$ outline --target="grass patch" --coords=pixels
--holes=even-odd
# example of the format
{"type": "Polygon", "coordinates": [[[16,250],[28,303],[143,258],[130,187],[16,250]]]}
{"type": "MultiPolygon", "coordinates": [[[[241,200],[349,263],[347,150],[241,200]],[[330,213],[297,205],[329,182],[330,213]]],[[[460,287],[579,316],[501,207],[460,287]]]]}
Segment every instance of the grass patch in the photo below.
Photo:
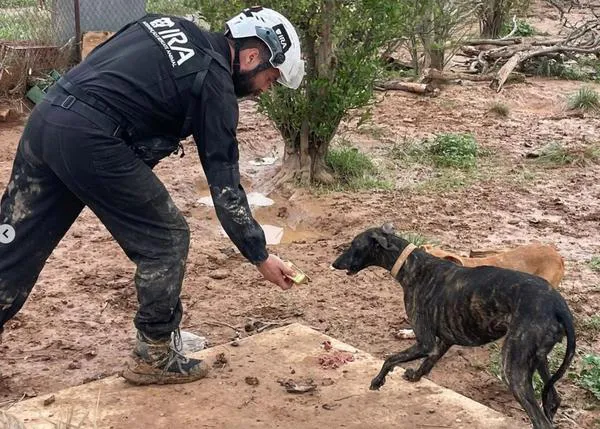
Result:
{"type": "Polygon", "coordinates": [[[510,113],[510,109],[509,106],[503,103],[499,102],[495,102],[490,106],[489,111],[490,112],[497,115],[501,117],[508,117],[510,113]]]}
{"type": "Polygon", "coordinates": [[[536,160],[541,163],[545,164],[560,165],[567,165],[571,164],[575,162],[575,157],[566,149],[562,143],[558,142],[552,142],[543,147],[539,152],[539,156],[536,160]]]}
{"type": "Polygon", "coordinates": [[[570,95],[568,99],[568,108],[571,110],[575,110],[577,109],[585,111],[596,111],[600,109],[600,94],[592,88],[588,87],[581,87],[577,92],[570,95]]]}
{"type": "Polygon", "coordinates": [[[382,180],[378,177],[378,169],[369,157],[361,152],[356,148],[346,146],[336,149],[330,149],[326,157],[326,163],[333,171],[338,182],[337,184],[333,185],[333,190],[383,189],[387,190],[393,187],[389,182],[382,180]]]}
{"type": "Polygon", "coordinates": [[[437,167],[450,167],[462,169],[470,169],[476,167],[478,152],[478,146],[474,137],[470,134],[441,134],[436,137],[429,148],[430,153],[434,162],[437,167]]]}
{"type": "Polygon", "coordinates": [[[396,143],[388,149],[388,157],[400,163],[402,168],[420,170],[420,176],[423,172],[421,168],[412,166],[417,165],[431,167],[432,171],[427,172],[429,177],[410,187],[417,192],[435,192],[456,190],[470,185],[478,180],[486,180],[495,170],[495,165],[486,165],[486,169],[477,170],[479,160],[491,154],[491,152],[480,148],[472,134],[461,134],[443,133],[431,139],[419,140],[412,140],[408,139],[401,143],[396,143]]]}
{"type": "MultiPolygon", "coordinates": [[[[487,368],[489,373],[500,380],[504,382],[503,375],[501,352],[501,348],[498,343],[494,343],[489,347],[490,353],[490,360],[487,368]]],[[[548,362],[551,376],[555,373],[562,363],[566,352],[566,342],[562,342],[556,344],[548,356],[548,362]]],[[[533,386],[537,398],[540,399],[544,384],[540,376],[536,371],[533,377],[533,386]]]]}
{"type": "Polygon", "coordinates": [[[585,70],[580,64],[576,63],[565,64],[562,59],[549,58],[545,57],[529,59],[524,66],[524,70],[538,76],[547,77],[554,77],[567,80],[587,81],[591,79],[592,73],[585,70]]]}
{"type": "Polygon", "coordinates": [[[589,265],[592,270],[598,272],[600,272],[600,258],[599,256],[595,256],[589,261],[589,265]]]}
{"type": "Polygon", "coordinates": [[[38,3],[37,0],[2,0],[0,4],[0,9],[11,8],[36,7],[38,3]]]}
{"type": "Polygon", "coordinates": [[[17,12],[9,12],[3,11],[0,7],[0,22],[3,22],[0,26],[0,39],[15,41],[20,40],[31,40],[41,42],[53,42],[55,34],[50,12],[45,10],[41,11],[36,8],[22,9],[17,12]]]}
{"type": "Polygon", "coordinates": [[[600,402],[600,355],[590,354],[583,357],[583,366],[579,374],[570,378],[574,378],[579,386],[589,392],[600,402]]]}
{"type": "Polygon", "coordinates": [[[590,163],[597,163],[600,159],[600,144],[593,144],[588,146],[583,149],[569,149],[559,142],[552,142],[541,148],[536,159],[536,162],[548,166],[561,166],[577,164],[577,165],[584,166],[590,163]]]}
{"type": "Polygon", "coordinates": [[[474,137],[470,134],[461,134],[446,133],[437,135],[433,140],[425,140],[421,142],[411,141],[400,144],[396,144],[391,147],[389,153],[390,157],[397,160],[403,160],[413,163],[428,164],[440,168],[453,168],[465,170],[469,170],[477,166],[477,157],[482,154],[474,137]]]}

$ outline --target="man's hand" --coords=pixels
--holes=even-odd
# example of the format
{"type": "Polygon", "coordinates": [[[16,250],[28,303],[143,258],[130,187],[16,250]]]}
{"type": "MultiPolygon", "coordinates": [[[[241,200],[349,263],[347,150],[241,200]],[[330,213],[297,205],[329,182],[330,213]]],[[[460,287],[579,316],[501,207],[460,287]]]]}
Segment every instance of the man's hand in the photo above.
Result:
{"type": "Polygon", "coordinates": [[[283,261],[276,256],[270,254],[267,259],[257,266],[258,270],[263,276],[267,280],[279,286],[281,289],[286,290],[291,288],[293,284],[292,280],[285,276],[293,276],[295,275],[294,271],[287,266],[283,261]]]}

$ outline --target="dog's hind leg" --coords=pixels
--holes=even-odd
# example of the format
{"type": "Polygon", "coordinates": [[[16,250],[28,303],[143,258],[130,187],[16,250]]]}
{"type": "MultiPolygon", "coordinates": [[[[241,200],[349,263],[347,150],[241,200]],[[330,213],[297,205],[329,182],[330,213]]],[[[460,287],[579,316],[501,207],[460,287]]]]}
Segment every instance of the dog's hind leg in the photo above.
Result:
{"type": "Polygon", "coordinates": [[[537,341],[520,332],[508,332],[503,348],[503,366],[505,378],[513,394],[529,416],[533,425],[533,429],[553,429],[553,425],[544,413],[536,401],[533,386],[533,375],[538,364],[536,353],[537,341]]]}
{"type": "MultiPolygon", "coordinates": [[[[546,415],[550,421],[552,421],[561,403],[561,398],[554,386],[551,387],[548,399],[547,410],[546,415]]],[[[538,357],[538,364],[537,369],[545,385],[547,385],[551,377],[546,356],[541,357],[538,357]]]]}
{"type": "Polygon", "coordinates": [[[409,381],[414,382],[419,381],[421,377],[428,374],[440,358],[448,351],[452,344],[448,344],[444,342],[439,341],[434,348],[423,361],[418,369],[415,370],[410,368],[406,369],[404,374],[404,378],[409,381]]]}

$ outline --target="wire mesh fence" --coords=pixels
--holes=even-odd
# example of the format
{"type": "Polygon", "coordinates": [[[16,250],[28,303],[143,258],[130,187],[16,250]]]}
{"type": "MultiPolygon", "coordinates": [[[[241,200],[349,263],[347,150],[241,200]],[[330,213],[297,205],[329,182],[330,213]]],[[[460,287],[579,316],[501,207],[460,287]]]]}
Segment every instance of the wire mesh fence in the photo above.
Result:
{"type": "Polygon", "coordinates": [[[0,0],[0,98],[17,98],[22,96],[35,80],[47,78],[52,70],[63,72],[84,56],[92,49],[124,25],[141,17],[148,12],[161,13],[191,17],[195,11],[186,5],[187,0],[0,0]]]}

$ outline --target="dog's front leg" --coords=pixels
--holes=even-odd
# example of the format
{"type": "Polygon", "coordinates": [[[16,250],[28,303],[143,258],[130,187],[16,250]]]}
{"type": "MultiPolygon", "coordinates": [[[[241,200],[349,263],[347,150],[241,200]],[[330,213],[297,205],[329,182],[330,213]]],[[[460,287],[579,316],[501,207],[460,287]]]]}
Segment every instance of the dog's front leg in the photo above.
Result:
{"type": "Polygon", "coordinates": [[[419,381],[421,377],[428,374],[437,362],[449,349],[452,345],[441,341],[440,340],[432,352],[426,357],[417,370],[410,368],[406,369],[404,374],[404,378],[409,381],[414,382],[419,381]]]}
{"type": "Polygon", "coordinates": [[[379,373],[372,381],[370,386],[370,390],[377,390],[384,385],[386,376],[396,366],[401,363],[410,361],[422,358],[428,355],[432,347],[424,345],[423,343],[417,343],[406,350],[391,356],[386,359],[379,373]]]}

